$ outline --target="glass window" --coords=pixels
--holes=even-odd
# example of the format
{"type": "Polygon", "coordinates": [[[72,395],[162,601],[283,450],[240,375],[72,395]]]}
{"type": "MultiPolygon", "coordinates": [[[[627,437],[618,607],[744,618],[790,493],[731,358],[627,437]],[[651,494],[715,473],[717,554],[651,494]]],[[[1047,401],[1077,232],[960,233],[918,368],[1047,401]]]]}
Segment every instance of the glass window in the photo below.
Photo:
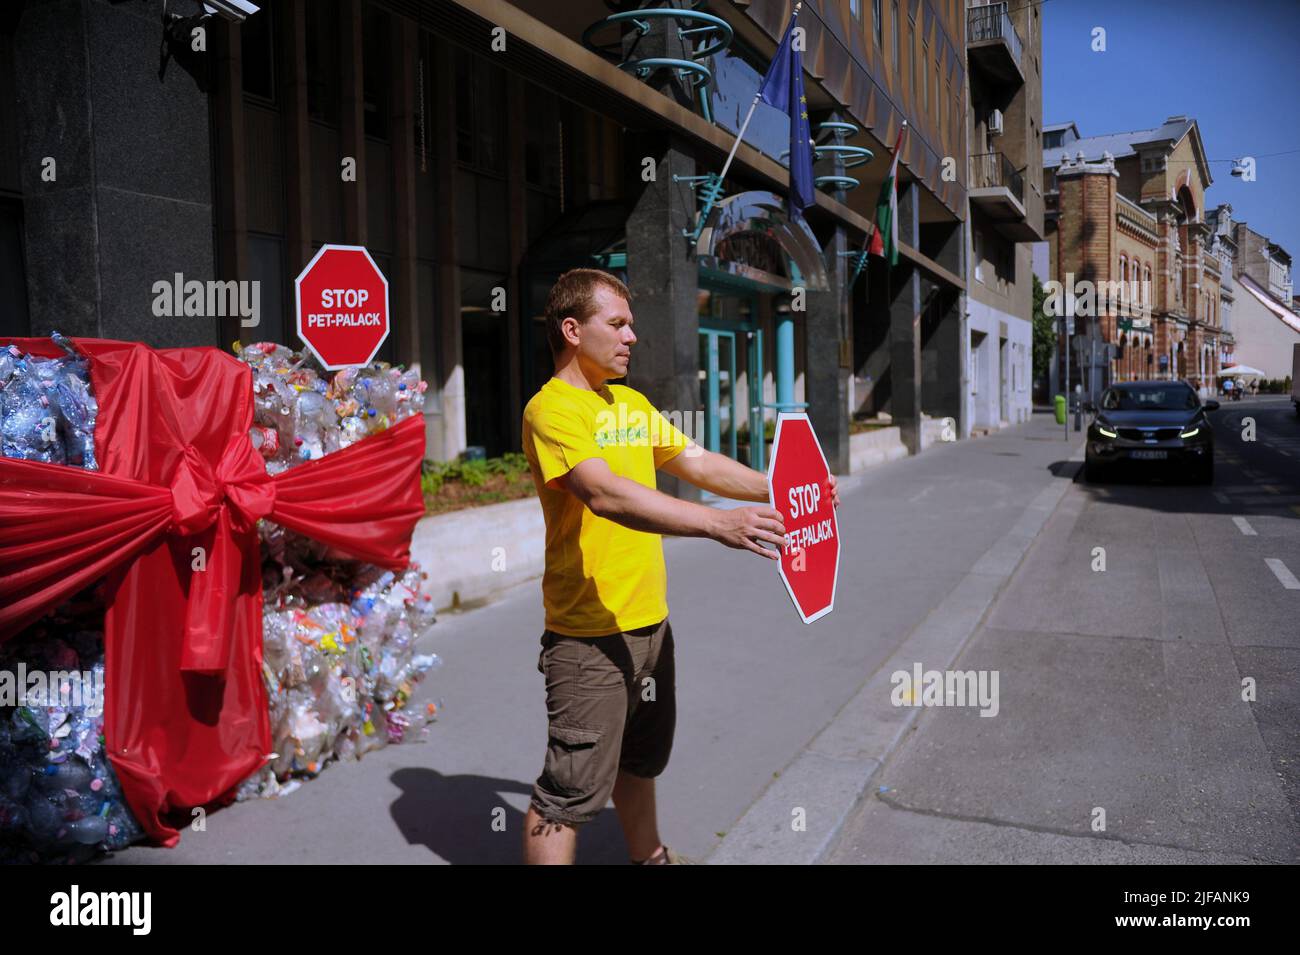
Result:
{"type": "Polygon", "coordinates": [[[331,125],[337,125],[339,121],[339,85],[340,81],[339,60],[340,55],[339,14],[336,0],[318,0],[306,8],[306,71],[308,114],[311,119],[331,125]]]}
{"type": "Polygon", "coordinates": [[[1147,385],[1108,389],[1103,395],[1101,404],[1102,410],[1190,410],[1196,408],[1199,404],[1195,391],[1179,382],[1162,385],[1147,385]]]}
{"type": "Polygon", "coordinates": [[[240,27],[242,82],[244,93],[270,101],[275,101],[274,8],[266,4],[259,12],[249,17],[240,27]]]}
{"type": "Polygon", "coordinates": [[[455,52],[456,125],[456,145],[458,162],[472,164],[474,159],[473,89],[472,60],[469,53],[458,48],[455,52]]]}
{"type": "Polygon", "coordinates": [[[389,138],[389,130],[391,68],[390,22],[388,14],[373,6],[366,6],[363,18],[363,66],[364,130],[366,136],[384,140],[389,138]]]}
{"type": "Polygon", "coordinates": [[[23,227],[21,213],[21,203],[16,200],[0,200],[0,337],[21,337],[30,334],[23,248],[23,227]]]}
{"type": "Polygon", "coordinates": [[[882,0],[872,0],[873,34],[877,49],[883,46],[882,0]]]}
{"type": "Polygon", "coordinates": [[[923,97],[923,109],[928,114],[930,106],[929,95],[929,84],[928,80],[929,76],[929,47],[927,42],[923,46],[923,54],[921,60],[921,66],[923,97]]]}
{"type": "Polygon", "coordinates": [[[917,78],[916,74],[917,54],[917,34],[914,19],[909,24],[909,62],[910,92],[914,98],[917,89],[917,78]]]}
{"type": "Polygon", "coordinates": [[[501,174],[505,173],[505,131],[504,124],[506,112],[505,77],[503,70],[459,48],[456,53],[457,135],[457,156],[459,161],[487,172],[501,174]]]}
{"type": "Polygon", "coordinates": [[[893,68],[896,74],[901,75],[899,35],[900,27],[900,22],[899,5],[898,0],[893,0],[892,9],[892,62],[893,68]]]}
{"type": "Polygon", "coordinates": [[[259,283],[259,326],[249,332],[257,340],[281,342],[288,342],[285,318],[287,307],[284,277],[283,243],[280,239],[270,236],[250,234],[248,238],[248,253],[249,277],[259,283]]]}
{"type": "Polygon", "coordinates": [[[560,120],[558,99],[530,82],[525,89],[525,146],[524,150],[525,180],[528,184],[558,194],[560,183],[560,120]]]}

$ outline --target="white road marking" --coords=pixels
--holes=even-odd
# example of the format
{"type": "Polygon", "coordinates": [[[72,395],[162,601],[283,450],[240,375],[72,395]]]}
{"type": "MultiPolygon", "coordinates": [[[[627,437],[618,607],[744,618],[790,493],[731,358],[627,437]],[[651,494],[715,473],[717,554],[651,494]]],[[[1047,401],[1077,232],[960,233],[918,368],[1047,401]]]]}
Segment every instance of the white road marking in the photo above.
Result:
{"type": "Polygon", "coordinates": [[[1300,582],[1286,566],[1282,560],[1275,558],[1266,558],[1264,562],[1287,590],[1300,590],[1300,582]]]}
{"type": "Polygon", "coordinates": [[[1230,499],[1227,494],[1221,491],[1215,491],[1214,496],[1219,503],[1226,504],[1230,504],[1230,499]]]}
{"type": "Polygon", "coordinates": [[[1242,517],[1234,517],[1233,522],[1239,529],[1243,535],[1250,536],[1258,536],[1256,531],[1250,524],[1246,518],[1242,517]]]}

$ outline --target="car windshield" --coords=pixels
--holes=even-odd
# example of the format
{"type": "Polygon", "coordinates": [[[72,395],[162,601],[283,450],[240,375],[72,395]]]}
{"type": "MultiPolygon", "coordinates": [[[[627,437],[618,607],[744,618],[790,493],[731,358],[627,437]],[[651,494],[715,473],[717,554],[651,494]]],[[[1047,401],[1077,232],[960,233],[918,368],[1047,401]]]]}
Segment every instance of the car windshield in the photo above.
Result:
{"type": "Polygon", "coordinates": [[[1184,385],[1171,384],[1107,389],[1102,398],[1101,405],[1102,410],[1123,411],[1158,410],[1192,410],[1198,407],[1198,400],[1194,391],[1184,385]]]}

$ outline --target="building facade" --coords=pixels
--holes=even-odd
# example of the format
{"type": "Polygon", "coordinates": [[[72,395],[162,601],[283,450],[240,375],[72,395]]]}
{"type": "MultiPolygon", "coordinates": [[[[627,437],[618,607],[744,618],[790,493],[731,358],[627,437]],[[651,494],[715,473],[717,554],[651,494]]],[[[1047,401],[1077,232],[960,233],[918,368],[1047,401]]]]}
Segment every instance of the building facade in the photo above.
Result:
{"type": "Polygon", "coordinates": [[[1211,229],[1208,248],[1210,253],[1218,259],[1220,264],[1219,307],[1219,323],[1221,331],[1221,343],[1219,359],[1221,366],[1235,363],[1234,352],[1235,340],[1233,331],[1232,310],[1236,295],[1237,246],[1234,237],[1231,205],[1223,203],[1207,214],[1207,222],[1211,229]]]}
{"type": "Polygon", "coordinates": [[[1087,282],[1096,294],[1079,295],[1074,334],[1067,345],[1063,337],[1058,361],[1069,360],[1070,382],[1083,382],[1084,390],[1095,397],[1109,382],[1153,378],[1186,380],[1204,396],[1214,393],[1223,350],[1228,343],[1221,325],[1221,258],[1209,250],[1212,230],[1204,214],[1205,194],[1212,181],[1195,119],[1177,115],[1150,129],[1082,138],[1073,122],[1049,127],[1042,154],[1047,204],[1046,228],[1052,278],[1067,288],[1087,282]]]}
{"type": "Polygon", "coordinates": [[[1032,327],[1033,287],[1032,244],[1043,239],[1041,14],[1039,5],[971,1],[967,10],[967,54],[970,67],[968,125],[970,147],[967,297],[967,374],[965,432],[990,430],[1027,420],[1032,412],[1032,327]]]}
{"type": "Polygon", "coordinates": [[[1292,302],[1292,258],[1285,249],[1249,227],[1245,221],[1233,222],[1233,235],[1239,251],[1239,273],[1247,276],[1274,298],[1288,304],[1292,302]]]}
{"type": "Polygon", "coordinates": [[[763,468],[777,411],[808,410],[833,470],[846,472],[852,418],[888,411],[913,453],[920,449],[922,416],[963,418],[966,162],[947,176],[943,159],[967,155],[967,14],[957,0],[852,0],[803,6],[805,89],[816,143],[817,202],[799,217],[788,214],[787,117],[760,105],[718,195],[705,196],[706,176],[717,174],[792,13],[793,0],[711,4],[706,12],[683,0],[616,4],[593,0],[269,0],[242,24],[228,24],[184,0],[169,5],[180,41],[202,30],[204,50],[176,41],[163,79],[157,73],[163,2],[25,2],[6,5],[0,38],[0,336],[50,333],[142,340],[163,347],[294,340],[294,278],[323,243],[364,244],[389,280],[394,327],[379,358],[418,367],[430,386],[425,422],[429,458],[449,459],[475,448],[489,456],[519,448],[521,408],[552,371],[541,318],[547,290],[558,273],[576,266],[604,267],[629,283],[639,339],[628,380],[706,446],[763,468]],[[151,312],[154,283],[175,276],[259,283],[260,326],[244,328],[237,316],[158,317],[151,312]],[[899,177],[900,263],[857,266],[896,135],[907,119],[899,177]]]}
{"type": "Polygon", "coordinates": [[[1248,275],[1242,274],[1238,280],[1239,294],[1234,316],[1237,329],[1237,345],[1234,356],[1235,363],[1257,369],[1265,379],[1283,379],[1293,374],[1292,358],[1294,346],[1300,343],[1300,316],[1248,275]]]}

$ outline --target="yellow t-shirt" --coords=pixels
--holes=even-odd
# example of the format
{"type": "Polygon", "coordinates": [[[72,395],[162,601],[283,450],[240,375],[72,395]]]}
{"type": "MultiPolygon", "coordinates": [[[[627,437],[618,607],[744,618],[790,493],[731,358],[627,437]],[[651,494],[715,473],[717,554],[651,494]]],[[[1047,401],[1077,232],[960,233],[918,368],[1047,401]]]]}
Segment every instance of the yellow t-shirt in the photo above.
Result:
{"type": "Polygon", "coordinates": [[[597,457],[605,459],[613,473],[655,489],[655,470],[684,450],[689,440],[636,390],[622,385],[604,385],[600,391],[583,390],[552,376],[528,403],[523,414],[522,443],[537,487],[546,526],[545,569],[542,586],[546,629],[570,636],[597,637],[658,623],[667,616],[666,575],[660,534],[635,530],[594,514],[558,480],[581,461],[597,457]]]}

